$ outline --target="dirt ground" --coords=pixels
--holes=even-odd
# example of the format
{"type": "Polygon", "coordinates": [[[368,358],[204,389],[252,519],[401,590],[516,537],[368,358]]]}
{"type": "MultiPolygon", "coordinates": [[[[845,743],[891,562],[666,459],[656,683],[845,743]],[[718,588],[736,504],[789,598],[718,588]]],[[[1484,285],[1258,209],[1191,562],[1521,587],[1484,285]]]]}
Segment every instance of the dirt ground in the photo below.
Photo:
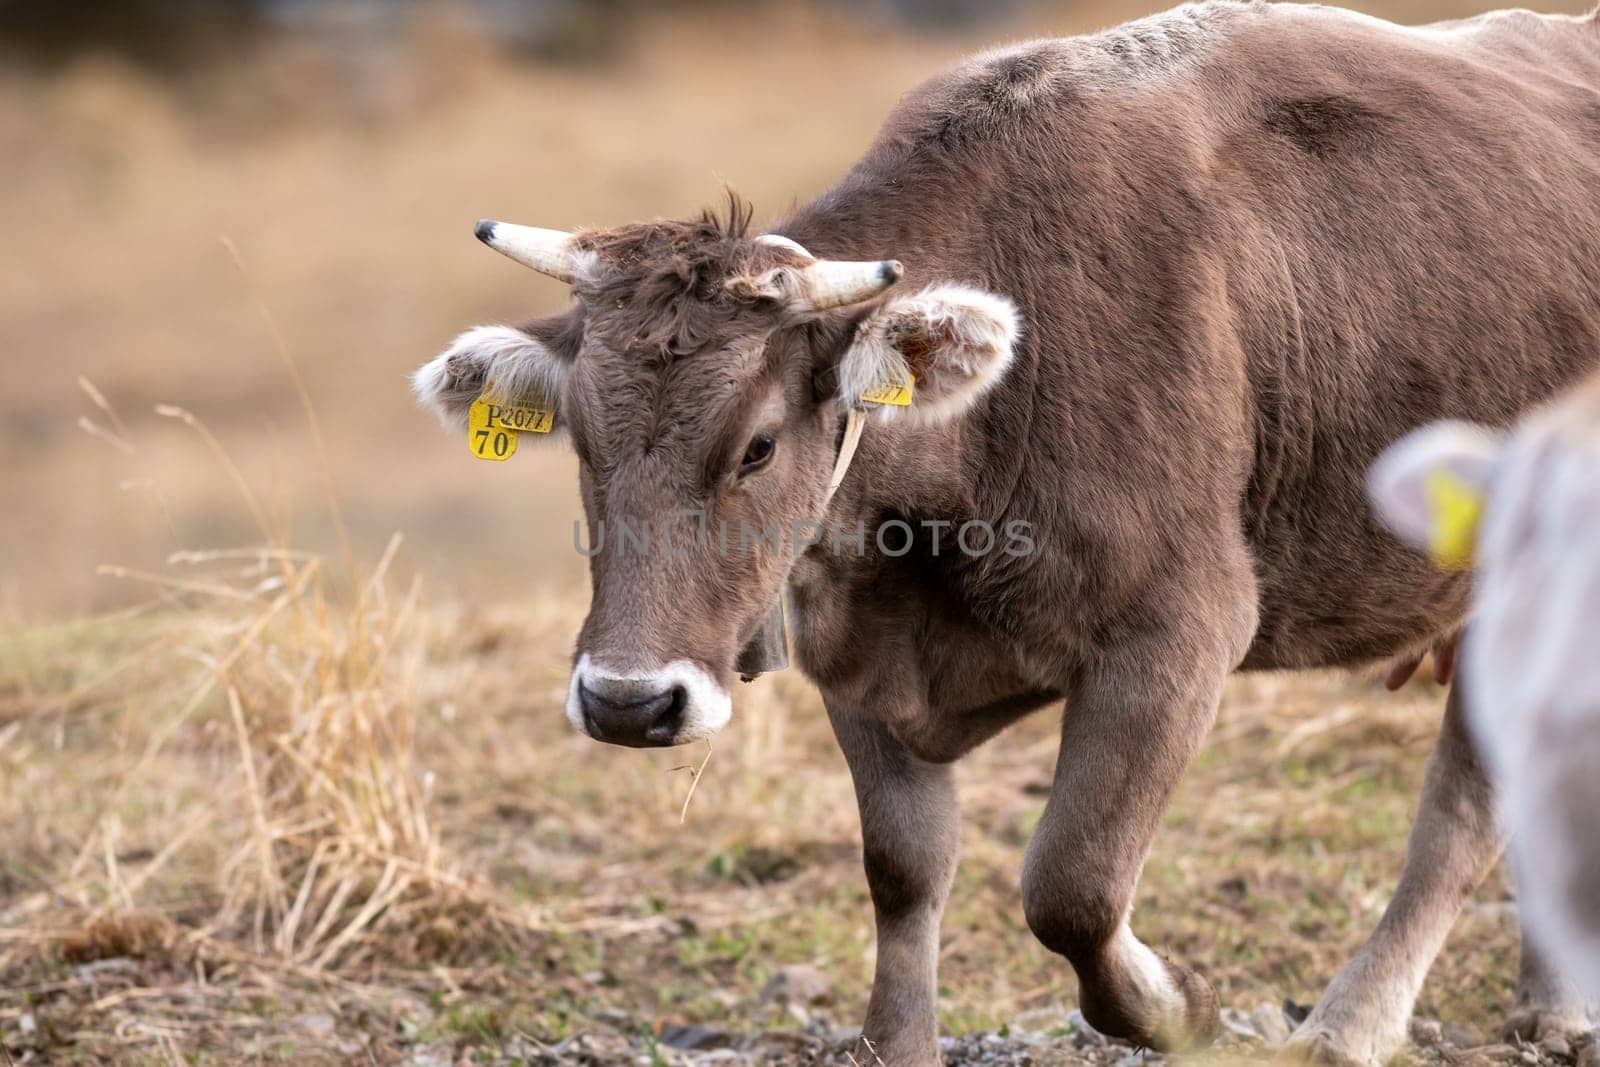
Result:
{"type": "MultiPolygon", "coordinates": [[[[0,769],[0,1047],[7,1063],[845,1063],[873,971],[873,936],[853,793],[815,691],[791,671],[739,691],[734,722],[711,748],[651,753],[610,749],[574,735],[562,716],[568,654],[587,599],[582,557],[569,549],[577,507],[572,462],[561,449],[526,449],[504,468],[474,462],[412,407],[404,376],[465,326],[554,310],[564,293],[483,251],[469,235],[479,215],[559,227],[696,211],[732,183],[768,218],[838,178],[901,91],[979,44],[1113,23],[1160,5],[1039,5],[1005,23],[931,36],[775,4],[757,20],[719,13],[640,19],[603,63],[521,64],[440,22],[354,74],[329,50],[291,41],[168,79],[100,55],[45,72],[0,66],[0,154],[8,163],[0,268],[0,769]]],[[[1228,1011],[1219,1060],[1265,1057],[1374,923],[1392,889],[1443,694],[1423,679],[1391,695],[1371,677],[1256,675],[1231,682],[1212,738],[1177,799],[1145,872],[1133,924],[1151,945],[1207,975],[1228,1011]]],[[[1081,1025],[1071,970],[1035,942],[1022,919],[1017,877],[1056,760],[1056,710],[1035,714],[960,764],[965,853],[942,930],[940,1007],[950,1063],[1135,1064],[1160,1058],[1101,1039],[1081,1025]]],[[[1467,907],[1423,994],[1412,1057],[1424,1063],[1595,1063],[1585,1042],[1501,1043],[1516,968],[1515,903],[1498,873],[1467,907]]],[[[1466,12],[1462,5],[1422,2],[1368,8],[1408,20],[1466,12]]]]}
{"type": "MultiPolygon", "coordinates": [[[[869,986],[874,945],[852,793],[815,692],[792,673],[764,677],[740,692],[735,720],[710,751],[618,751],[574,735],[558,710],[579,600],[502,613],[389,598],[356,621],[306,597],[260,624],[280,596],[259,598],[15,632],[0,660],[0,763],[9,799],[0,917],[0,1035],[14,1058],[172,1061],[655,1063],[842,1063],[869,986]],[[228,693],[266,692],[232,712],[228,693]],[[691,797],[689,767],[707,761],[691,797]]],[[[1397,875],[1402,842],[1442,703],[1438,687],[1422,679],[1391,695],[1374,680],[1330,675],[1236,677],[1211,740],[1176,802],[1143,877],[1134,926],[1158,949],[1203,970],[1229,1010],[1224,1054],[1264,1055],[1375,922],[1397,875]]],[[[944,924],[940,1014],[952,1063],[1135,1063],[1135,1050],[1101,1041],[1075,1017],[1072,975],[1026,931],[1017,886],[1022,850],[1043,805],[1056,751],[1053,712],[1023,722],[959,765],[965,853],[944,924]]],[[[1497,874],[1469,905],[1424,992],[1416,1058],[1441,1062],[1577,1062],[1582,1044],[1528,1049],[1498,1042],[1516,967],[1515,907],[1497,874]]]]}

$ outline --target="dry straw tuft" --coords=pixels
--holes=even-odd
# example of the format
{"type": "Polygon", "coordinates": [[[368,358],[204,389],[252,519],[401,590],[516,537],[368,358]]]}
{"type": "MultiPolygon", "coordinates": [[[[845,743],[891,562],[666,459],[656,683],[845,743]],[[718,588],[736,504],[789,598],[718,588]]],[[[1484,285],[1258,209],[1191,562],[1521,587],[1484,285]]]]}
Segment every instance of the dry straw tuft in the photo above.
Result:
{"type": "MultiPolygon", "coordinates": [[[[416,613],[418,585],[395,596],[390,576],[402,540],[396,534],[369,570],[356,565],[324,455],[322,480],[344,562],[337,572],[322,557],[290,547],[287,515],[257,491],[204,421],[186,409],[162,404],[155,412],[189,426],[232,485],[262,540],[253,547],[204,550],[180,547],[159,573],[105,565],[102,575],[152,586],[159,606],[184,624],[161,629],[162,643],[142,653],[186,666],[185,696],[167,713],[104,806],[75,869],[80,879],[58,895],[80,901],[80,924],[56,937],[57,952],[77,959],[171,951],[177,936],[172,924],[141,909],[139,891],[169,856],[202,837],[216,848],[215,882],[198,890],[214,904],[208,918],[186,934],[189,942],[248,942],[250,954],[316,972],[349,964],[371,953],[376,932],[411,918],[435,923],[442,898],[469,890],[443,862],[430,817],[431,776],[418,766],[411,684],[422,645],[408,634],[416,613]],[[117,812],[131,784],[150,773],[169,745],[215,745],[218,790],[202,798],[170,843],[130,882],[116,861],[117,812]]],[[[110,402],[89,381],[79,384],[100,415],[80,422],[85,431],[137,460],[138,445],[110,402]]],[[[321,451],[317,416],[278,324],[260,300],[256,302],[321,451]]],[[[127,481],[128,488],[155,488],[159,477],[127,481]]],[[[225,242],[246,282],[250,282],[235,247],[225,242]]]]}

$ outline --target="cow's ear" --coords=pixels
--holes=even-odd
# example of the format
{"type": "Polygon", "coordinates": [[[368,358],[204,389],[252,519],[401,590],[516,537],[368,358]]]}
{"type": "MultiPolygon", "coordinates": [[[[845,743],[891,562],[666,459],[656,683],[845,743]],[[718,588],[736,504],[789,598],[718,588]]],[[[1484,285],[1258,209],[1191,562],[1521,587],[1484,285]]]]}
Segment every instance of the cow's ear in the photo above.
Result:
{"type": "Polygon", "coordinates": [[[1428,552],[1437,564],[1448,569],[1465,569],[1471,566],[1478,528],[1504,441],[1503,435],[1476,424],[1447,421],[1424,426],[1391,445],[1375,462],[1368,475],[1368,495],[1380,519],[1402,539],[1414,547],[1428,552]]]}
{"type": "Polygon", "coordinates": [[[960,284],[939,284],[910,295],[891,299],[862,319],[836,373],[840,401],[868,407],[884,419],[899,418],[925,424],[946,421],[964,412],[1002,377],[1009,366],[1020,331],[1020,318],[1014,303],[1002,296],[960,284]]]}
{"type": "Polygon", "coordinates": [[[435,413],[448,430],[465,429],[469,408],[492,380],[497,397],[509,403],[526,403],[535,406],[558,405],[565,377],[581,343],[582,321],[580,308],[519,326],[479,326],[461,333],[443,352],[417,370],[411,380],[420,405],[435,413]]]}

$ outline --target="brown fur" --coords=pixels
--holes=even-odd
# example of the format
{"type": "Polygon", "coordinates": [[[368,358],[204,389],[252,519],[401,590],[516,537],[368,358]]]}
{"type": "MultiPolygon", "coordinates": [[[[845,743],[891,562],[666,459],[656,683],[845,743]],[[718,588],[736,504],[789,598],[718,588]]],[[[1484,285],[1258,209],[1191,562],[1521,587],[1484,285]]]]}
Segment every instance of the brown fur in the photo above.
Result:
{"type": "MultiPolygon", "coordinates": [[[[909,94],[847,178],[776,227],[821,257],[904,260],[909,288],[954,279],[1009,296],[1023,312],[1023,336],[1007,376],[960,420],[935,426],[872,426],[828,516],[847,524],[892,518],[1031,522],[1038,550],[1028,557],[939,555],[929,534],[903,559],[813,550],[797,561],[745,554],[593,560],[594,602],[579,649],[691,658],[722,678],[782,586],[790,588],[799,663],[822,689],[857,783],[881,945],[866,1031],[891,1063],[935,1056],[932,967],[956,834],[947,763],[1030,709],[1066,697],[1061,763],[1022,880],[1029,925],[1078,968],[1091,1023],[1142,1041],[1182,1045],[1215,1028],[1215,999],[1196,976],[1170,966],[1178,1008],[1141,986],[1137,954],[1115,938],[1167,799],[1206,735],[1228,670],[1351,665],[1420,648],[1461,626],[1467,583],[1441,574],[1378,528],[1361,492],[1365,470],[1383,445],[1425,421],[1452,416],[1505,425],[1600,358],[1600,25],[1515,11],[1413,31],[1325,7],[1218,2],[1189,6],[1094,36],[1029,43],[972,59],[909,94]]],[[[816,515],[833,461],[842,418],[828,385],[864,308],[793,322],[736,281],[797,256],[748,240],[738,205],[732,222],[656,223],[580,235],[604,269],[575,288],[586,317],[564,399],[591,523],[626,514],[658,520],[685,506],[757,526],[816,515]],[[741,483],[732,474],[751,434],[765,427],[780,443],[771,469],[741,483]]],[[[1495,847],[1468,749],[1446,735],[1392,919],[1315,1017],[1317,1055],[1370,1060],[1395,1036],[1368,1006],[1373,997],[1413,997],[1421,974],[1399,973],[1401,955],[1431,952],[1495,847]]]]}

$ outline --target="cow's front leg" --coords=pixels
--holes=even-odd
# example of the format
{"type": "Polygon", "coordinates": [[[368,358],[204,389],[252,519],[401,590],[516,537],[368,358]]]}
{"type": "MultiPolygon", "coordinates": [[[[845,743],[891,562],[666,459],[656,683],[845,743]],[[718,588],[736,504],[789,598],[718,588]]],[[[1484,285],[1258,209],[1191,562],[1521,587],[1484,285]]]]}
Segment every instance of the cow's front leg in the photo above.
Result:
{"type": "Polygon", "coordinates": [[[882,722],[829,705],[828,714],[852,774],[861,817],[864,866],[876,915],[877,949],[875,977],[856,1059],[863,1064],[914,1065],[940,1063],[936,1010],[936,980],[941,916],[955,870],[959,848],[958,810],[950,766],[924,762],[910,753],[882,722]]]}
{"type": "Polygon", "coordinates": [[[1399,884],[1376,930],[1341,970],[1284,1051],[1286,1058],[1316,1063],[1376,1067],[1393,1055],[1405,1041],[1407,1026],[1417,995],[1464,902],[1493,866],[1500,851],[1502,839],[1494,818],[1491,788],[1471,744],[1463,714],[1462,675],[1458,672],[1447,702],[1441,734],[1427,769],[1420,807],[1411,831],[1399,884]]]}
{"type": "Polygon", "coordinates": [[[1080,1006],[1087,1021],[1101,1032],[1162,1050],[1194,1047],[1210,1043],[1219,1028],[1218,1000],[1201,977],[1162,959],[1135,937],[1130,927],[1131,905],[1142,866],[1170,797],[1213,724],[1223,682],[1242,646],[1237,640],[1215,640],[1173,628],[1103,651],[1068,698],[1052,791],[1024,862],[1022,889],[1027,921],[1039,940],[1069,960],[1080,978],[1080,1006]]]}

